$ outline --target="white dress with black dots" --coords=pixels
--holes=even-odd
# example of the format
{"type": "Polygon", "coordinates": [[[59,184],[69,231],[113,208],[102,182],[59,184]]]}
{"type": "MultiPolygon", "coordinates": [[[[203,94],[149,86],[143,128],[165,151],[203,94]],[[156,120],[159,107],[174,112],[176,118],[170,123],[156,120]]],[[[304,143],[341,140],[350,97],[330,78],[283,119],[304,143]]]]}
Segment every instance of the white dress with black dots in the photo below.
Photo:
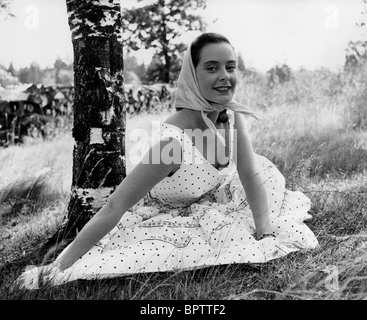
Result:
{"type": "MultiPolygon", "coordinates": [[[[70,268],[56,275],[53,280],[54,285],[78,279],[95,279],[147,272],[172,271],[186,269],[201,268],[207,266],[237,263],[262,263],[280,257],[297,250],[315,248],[318,243],[316,237],[303,221],[312,217],[307,213],[310,208],[310,201],[303,193],[286,190],[284,177],[270,161],[260,155],[256,155],[257,163],[265,184],[269,206],[270,219],[276,232],[275,237],[266,237],[258,241],[254,238],[255,228],[250,208],[232,158],[228,166],[220,170],[211,165],[192,144],[191,139],[180,129],[172,125],[163,123],[160,138],[176,138],[181,144],[184,156],[180,168],[171,176],[167,177],[160,182],[138,203],[124,214],[117,226],[70,268]]],[[[233,129],[233,113],[229,113],[230,127],[233,129]]]]}

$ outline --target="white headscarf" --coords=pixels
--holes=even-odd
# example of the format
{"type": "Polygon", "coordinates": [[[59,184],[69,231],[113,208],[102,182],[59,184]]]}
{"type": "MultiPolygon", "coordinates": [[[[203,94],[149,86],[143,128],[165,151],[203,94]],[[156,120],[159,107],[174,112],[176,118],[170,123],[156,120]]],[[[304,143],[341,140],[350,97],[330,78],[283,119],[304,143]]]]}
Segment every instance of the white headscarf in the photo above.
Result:
{"type": "Polygon", "coordinates": [[[250,108],[233,100],[225,104],[219,104],[211,102],[205,99],[200,90],[195,67],[194,67],[191,55],[191,44],[185,54],[180,74],[179,75],[177,83],[177,87],[174,104],[174,108],[183,108],[201,111],[202,116],[209,129],[213,131],[225,146],[224,138],[219,133],[213,122],[208,118],[208,114],[214,111],[220,112],[228,108],[233,111],[252,116],[257,119],[260,118],[250,108]]]}

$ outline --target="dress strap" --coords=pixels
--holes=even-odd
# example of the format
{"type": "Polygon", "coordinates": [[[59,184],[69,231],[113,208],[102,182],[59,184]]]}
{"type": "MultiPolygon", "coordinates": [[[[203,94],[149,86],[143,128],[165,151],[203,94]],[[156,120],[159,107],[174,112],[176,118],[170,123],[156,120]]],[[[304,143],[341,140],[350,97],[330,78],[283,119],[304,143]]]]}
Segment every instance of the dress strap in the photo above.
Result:
{"type": "Polygon", "coordinates": [[[234,141],[235,135],[234,120],[235,122],[234,115],[234,111],[230,110],[227,111],[228,117],[229,126],[230,142],[229,140],[230,148],[230,160],[235,160],[233,159],[234,149],[234,141]]]}
{"type": "Polygon", "coordinates": [[[191,140],[186,134],[183,129],[180,128],[172,124],[166,123],[162,123],[160,133],[158,137],[158,141],[162,141],[162,140],[166,141],[171,138],[173,138],[177,140],[180,144],[182,148],[182,163],[187,164],[188,164],[192,163],[194,158],[193,153],[194,148],[191,140]]]}

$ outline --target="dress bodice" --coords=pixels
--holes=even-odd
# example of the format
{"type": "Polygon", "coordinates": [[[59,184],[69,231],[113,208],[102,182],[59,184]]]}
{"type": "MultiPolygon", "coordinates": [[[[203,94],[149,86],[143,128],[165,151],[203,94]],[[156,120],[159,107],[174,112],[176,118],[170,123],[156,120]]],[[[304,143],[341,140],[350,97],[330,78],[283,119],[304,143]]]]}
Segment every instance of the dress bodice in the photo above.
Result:
{"type": "Polygon", "coordinates": [[[158,199],[164,203],[180,207],[189,205],[224,181],[229,174],[234,169],[235,165],[233,161],[233,114],[230,110],[229,115],[229,121],[230,137],[229,141],[231,145],[229,163],[226,167],[219,169],[215,168],[201,153],[193,144],[191,139],[185,131],[175,125],[164,123],[161,124],[161,130],[158,139],[165,140],[172,138],[176,139],[180,143],[182,151],[182,161],[180,167],[172,176],[168,176],[159,182],[150,192],[151,197],[158,199]]]}

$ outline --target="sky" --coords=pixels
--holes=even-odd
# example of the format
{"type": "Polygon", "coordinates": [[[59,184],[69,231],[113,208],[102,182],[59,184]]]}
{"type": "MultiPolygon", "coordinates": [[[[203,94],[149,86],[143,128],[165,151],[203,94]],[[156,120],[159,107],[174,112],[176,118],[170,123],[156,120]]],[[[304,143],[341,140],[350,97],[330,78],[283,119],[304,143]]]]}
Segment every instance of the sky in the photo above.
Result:
{"type": "MultiPolygon", "coordinates": [[[[276,65],[285,63],[295,70],[302,67],[310,70],[323,67],[333,70],[341,69],[344,63],[345,49],[349,41],[367,40],[367,28],[358,28],[355,23],[367,20],[367,5],[361,0],[207,0],[207,9],[198,11],[208,24],[207,31],[219,32],[229,38],[237,52],[241,53],[247,67],[261,71],[265,71],[276,65]]],[[[35,60],[41,67],[52,66],[58,56],[67,62],[72,62],[73,54],[70,32],[68,24],[65,0],[10,0],[12,12],[17,18],[4,20],[0,17],[0,64],[7,67],[12,61],[16,68],[30,65],[35,60]]],[[[152,51],[143,50],[134,54],[142,61],[150,63],[152,51]]],[[[181,40],[187,44],[198,34],[188,32],[181,40]]],[[[121,0],[122,6],[132,6],[135,0],[121,0]]]]}

